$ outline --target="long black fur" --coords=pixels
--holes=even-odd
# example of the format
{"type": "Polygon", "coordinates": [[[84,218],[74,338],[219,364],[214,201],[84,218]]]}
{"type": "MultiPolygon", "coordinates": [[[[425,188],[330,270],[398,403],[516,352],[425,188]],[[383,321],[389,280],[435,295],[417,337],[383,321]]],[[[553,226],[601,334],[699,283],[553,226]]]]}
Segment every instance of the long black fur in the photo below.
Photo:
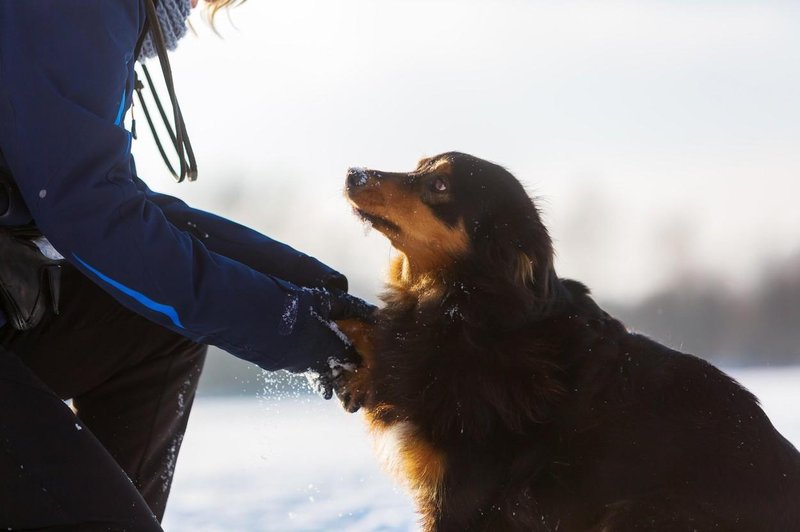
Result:
{"type": "Polygon", "coordinates": [[[438,498],[420,508],[429,529],[441,531],[781,531],[800,530],[800,455],[774,428],[754,397],[735,381],[702,359],[675,351],[628,330],[598,307],[582,284],[555,276],[551,241],[534,205],[517,180],[503,168],[461,153],[443,154],[451,162],[453,202],[432,208],[443,221],[463,220],[470,239],[470,252],[438,275],[439,296],[426,299],[397,287],[388,291],[373,337],[375,350],[367,408],[385,425],[407,420],[419,429],[420,437],[445,456],[445,472],[438,498]],[[534,276],[525,281],[518,274],[520,253],[532,260],[534,276]]]}

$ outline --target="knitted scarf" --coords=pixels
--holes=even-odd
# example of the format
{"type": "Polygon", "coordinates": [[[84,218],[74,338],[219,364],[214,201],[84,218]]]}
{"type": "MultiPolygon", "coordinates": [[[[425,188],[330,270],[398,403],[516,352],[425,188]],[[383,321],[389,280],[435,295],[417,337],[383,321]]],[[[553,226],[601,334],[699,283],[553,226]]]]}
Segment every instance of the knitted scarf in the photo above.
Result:
{"type": "MultiPolygon", "coordinates": [[[[184,36],[187,30],[187,26],[186,21],[191,11],[191,0],[159,0],[156,7],[158,21],[161,27],[166,47],[169,50],[174,50],[177,46],[178,40],[184,36]]],[[[138,59],[143,60],[147,58],[155,57],[157,53],[152,41],[152,36],[149,31],[143,41],[141,51],[138,59]]]]}

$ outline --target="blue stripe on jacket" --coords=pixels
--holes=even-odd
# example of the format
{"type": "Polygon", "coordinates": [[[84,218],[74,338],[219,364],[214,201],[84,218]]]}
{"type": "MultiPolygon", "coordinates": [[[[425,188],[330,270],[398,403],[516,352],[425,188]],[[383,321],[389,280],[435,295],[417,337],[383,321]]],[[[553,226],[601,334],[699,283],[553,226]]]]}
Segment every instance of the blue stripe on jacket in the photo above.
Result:
{"type": "Polygon", "coordinates": [[[109,277],[85,262],[79,257],[73,253],[73,257],[88,270],[102,280],[135,300],[145,307],[153,311],[167,316],[175,326],[184,329],[182,324],[175,309],[171,306],[155,302],[143,294],[109,277]]]}

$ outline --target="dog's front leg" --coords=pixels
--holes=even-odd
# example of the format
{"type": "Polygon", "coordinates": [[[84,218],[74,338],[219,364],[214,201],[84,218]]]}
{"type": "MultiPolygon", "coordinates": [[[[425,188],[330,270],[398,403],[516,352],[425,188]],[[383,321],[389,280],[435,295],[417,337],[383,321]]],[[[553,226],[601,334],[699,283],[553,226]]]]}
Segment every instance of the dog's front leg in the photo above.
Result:
{"type": "Polygon", "coordinates": [[[358,411],[361,407],[366,405],[371,392],[372,384],[372,373],[375,358],[372,337],[372,329],[375,325],[359,320],[350,319],[337,321],[336,324],[340,331],[346,335],[361,358],[361,363],[354,371],[344,373],[335,388],[337,396],[347,411],[352,413],[358,411]]]}

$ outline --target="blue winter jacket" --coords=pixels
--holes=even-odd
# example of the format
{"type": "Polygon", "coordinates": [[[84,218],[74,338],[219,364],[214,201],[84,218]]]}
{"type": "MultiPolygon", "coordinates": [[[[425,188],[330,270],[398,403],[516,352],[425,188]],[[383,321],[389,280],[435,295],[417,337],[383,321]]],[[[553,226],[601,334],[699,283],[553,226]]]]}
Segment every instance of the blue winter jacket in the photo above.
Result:
{"type": "Polygon", "coordinates": [[[134,49],[146,17],[142,0],[0,0],[0,167],[10,171],[37,226],[69,262],[89,276],[126,307],[197,342],[215,345],[268,369],[304,370],[344,349],[340,340],[322,323],[310,315],[317,302],[315,295],[299,286],[330,286],[347,289],[344,277],[311,257],[228,220],[191,208],[179,200],[150,191],[136,175],[131,150],[131,133],[124,128],[123,117],[131,103],[134,78],[134,49]]]}

